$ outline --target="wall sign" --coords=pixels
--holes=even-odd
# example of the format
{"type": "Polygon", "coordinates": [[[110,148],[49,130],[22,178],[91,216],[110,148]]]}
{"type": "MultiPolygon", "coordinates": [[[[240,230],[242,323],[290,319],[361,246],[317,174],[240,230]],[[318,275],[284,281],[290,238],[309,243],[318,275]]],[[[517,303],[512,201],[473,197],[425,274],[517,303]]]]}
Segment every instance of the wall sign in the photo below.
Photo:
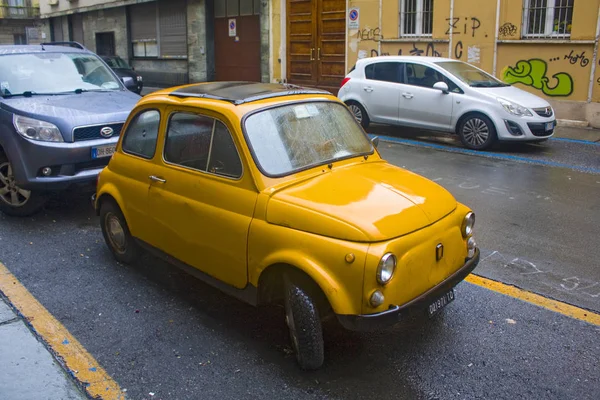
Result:
{"type": "Polygon", "coordinates": [[[348,16],[348,29],[359,29],[359,9],[358,7],[354,7],[349,9],[348,16]]]}
{"type": "Polygon", "coordinates": [[[236,31],[236,19],[229,19],[228,25],[229,29],[229,37],[233,37],[237,36],[236,31]]]}

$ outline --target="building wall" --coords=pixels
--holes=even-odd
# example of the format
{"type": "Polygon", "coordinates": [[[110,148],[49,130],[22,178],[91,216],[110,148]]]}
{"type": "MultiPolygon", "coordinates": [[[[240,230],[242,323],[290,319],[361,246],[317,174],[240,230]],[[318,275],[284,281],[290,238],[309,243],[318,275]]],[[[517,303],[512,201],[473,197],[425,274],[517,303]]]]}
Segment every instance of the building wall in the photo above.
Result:
{"type": "MultiPolygon", "coordinates": [[[[37,26],[37,22],[35,20],[23,19],[0,19],[0,45],[14,45],[14,34],[26,35],[26,27],[33,27],[37,26]]],[[[30,44],[32,44],[37,41],[31,41],[30,44]]]]}
{"type": "MultiPolygon", "coordinates": [[[[84,41],[83,45],[92,51],[96,53],[96,33],[113,32],[115,39],[115,50],[116,54],[126,60],[129,58],[129,44],[127,32],[127,20],[125,7],[113,8],[83,13],[83,33],[84,41]]],[[[68,38],[68,21],[67,24],[67,34],[64,38],[68,38]]]]}
{"type": "Polygon", "coordinates": [[[118,7],[131,4],[140,3],[147,1],[153,1],[151,0],[78,0],[74,1],[62,0],[58,0],[56,5],[51,5],[49,0],[39,0],[40,14],[46,16],[52,16],[66,13],[67,12],[82,12],[91,11],[102,8],[113,7],[118,7]]]}

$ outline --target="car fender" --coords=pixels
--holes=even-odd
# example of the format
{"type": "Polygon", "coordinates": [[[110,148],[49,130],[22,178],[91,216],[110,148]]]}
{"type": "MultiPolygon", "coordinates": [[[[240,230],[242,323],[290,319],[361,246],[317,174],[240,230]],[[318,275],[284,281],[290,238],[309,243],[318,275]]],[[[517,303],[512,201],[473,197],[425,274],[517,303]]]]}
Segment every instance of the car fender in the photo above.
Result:
{"type": "Polygon", "coordinates": [[[458,124],[464,116],[470,113],[477,113],[485,115],[487,117],[494,123],[496,130],[498,130],[498,125],[499,123],[497,119],[493,117],[494,113],[487,109],[487,107],[482,108],[476,107],[471,107],[461,110],[460,114],[457,114],[454,119],[452,124],[454,132],[458,132],[458,128],[459,128],[458,124]]]}
{"type": "MultiPolygon", "coordinates": [[[[17,133],[12,123],[12,114],[10,114],[10,125],[3,117],[3,122],[0,126],[0,146],[11,163],[14,175],[17,183],[20,184],[26,181],[26,166],[23,159],[19,153],[19,147],[16,142],[18,140],[26,140],[17,133]]],[[[4,117],[7,114],[4,110],[2,113],[4,117]]]]}
{"type": "Polygon", "coordinates": [[[369,113],[369,109],[367,105],[361,100],[359,96],[352,92],[351,92],[347,95],[343,95],[339,100],[343,101],[345,105],[347,102],[352,101],[359,103],[367,112],[368,115],[369,113]]]}
{"type": "MultiPolygon", "coordinates": [[[[117,204],[126,220],[128,220],[127,210],[124,206],[125,202],[119,191],[113,183],[107,182],[99,185],[100,189],[96,194],[96,199],[95,206],[97,215],[99,215],[100,209],[101,200],[107,196],[113,199],[117,204]]],[[[101,174],[106,172],[106,168],[100,173],[101,174]]]]}

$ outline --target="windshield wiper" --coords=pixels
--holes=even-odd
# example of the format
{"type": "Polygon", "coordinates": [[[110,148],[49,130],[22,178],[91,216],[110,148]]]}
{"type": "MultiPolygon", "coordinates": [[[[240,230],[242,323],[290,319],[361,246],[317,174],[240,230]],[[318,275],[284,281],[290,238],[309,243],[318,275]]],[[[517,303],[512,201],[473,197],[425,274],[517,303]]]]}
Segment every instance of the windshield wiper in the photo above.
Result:
{"type": "Polygon", "coordinates": [[[41,96],[48,95],[52,95],[61,94],[59,93],[39,93],[32,91],[25,91],[21,93],[14,93],[16,94],[10,93],[3,93],[2,96],[6,98],[9,97],[23,96],[24,97],[41,96]]]}

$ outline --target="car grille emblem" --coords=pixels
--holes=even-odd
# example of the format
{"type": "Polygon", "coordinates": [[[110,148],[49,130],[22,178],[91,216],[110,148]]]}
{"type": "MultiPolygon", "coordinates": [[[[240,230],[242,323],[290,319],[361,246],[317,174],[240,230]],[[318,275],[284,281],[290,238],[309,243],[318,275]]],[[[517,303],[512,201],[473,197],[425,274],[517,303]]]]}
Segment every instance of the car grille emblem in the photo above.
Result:
{"type": "Polygon", "coordinates": [[[100,131],[101,136],[105,138],[109,138],[113,135],[114,131],[111,127],[102,127],[100,131]]]}
{"type": "Polygon", "coordinates": [[[442,259],[443,257],[443,246],[440,242],[436,247],[436,261],[438,261],[442,259]]]}

